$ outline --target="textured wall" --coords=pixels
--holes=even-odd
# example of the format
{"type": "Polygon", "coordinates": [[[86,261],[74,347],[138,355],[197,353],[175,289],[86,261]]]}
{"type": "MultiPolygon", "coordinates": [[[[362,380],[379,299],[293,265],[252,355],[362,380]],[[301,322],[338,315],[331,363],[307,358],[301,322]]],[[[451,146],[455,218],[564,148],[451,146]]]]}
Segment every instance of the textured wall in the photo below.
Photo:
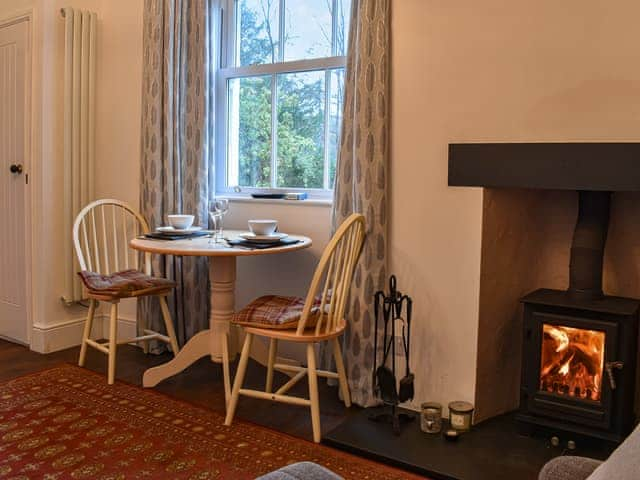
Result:
{"type": "MultiPolygon", "coordinates": [[[[566,289],[568,285],[569,253],[577,211],[577,192],[504,189],[484,189],[481,277],[476,388],[476,417],[477,421],[517,408],[519,399],[522,323],[522,309],[518,301],[521,296],[538,288],[566,289]]],[[[607,294],[640,298],[640,193],[616,193],[612,198],[611,221],[605,255],[604,290],[607,294]]]]}

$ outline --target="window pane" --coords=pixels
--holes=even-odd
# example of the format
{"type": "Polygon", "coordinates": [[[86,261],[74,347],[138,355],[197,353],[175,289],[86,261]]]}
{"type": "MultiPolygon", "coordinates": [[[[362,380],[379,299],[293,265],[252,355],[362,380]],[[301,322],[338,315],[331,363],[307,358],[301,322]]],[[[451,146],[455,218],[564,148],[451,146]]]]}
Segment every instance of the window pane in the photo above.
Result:
{"type": "Polygon", "coordinates": [[[284,60],[288,61],[313,58],[328,57],[332,55],[332,31],[331,0],[285,0],[285,21],[284,60]]]}
{"type": "Polygon", "coordinates": [[[269,187],[271,174],[271,76],[259,76],[230,80],[228,84],[229,111],[228,132],[228,151],[227,178],[229,186],[269,187]]]}
{"type": "Polygon", "coordinates": [[[323,188],[324,150],[324,129],[325,73],[321,71],[311,72],[278,75],[277,104],[278,125],[277,138],[277,187],[323,188]]]}
{"type": "Polygon", "coordinates": [[[237,51],[236,65],[245,65],[271,63],[277,62],[279,57],[278,52],[279,26],[279,0],[238,0],[236,10],[236,42],[238,46],[237,51]]]}
{"type": "Polygon", "coordinates": [[[336,0],[337,7],[335,12],[336,18],[336,40],[335,38],[336,46],[336,55],[343,56],[347,54],[347,50],[349,29],[351,10],[351,0],[336,0]]]}
{"type": "Polygon", "coordinates": [[[330,85],[329,112],[328,127],[328,163],[329,173],[328,188],[333,188],[334,183],[335,171],[340,142],[342,119],[344,96],[344,69],[331,70],[330,85]]]}

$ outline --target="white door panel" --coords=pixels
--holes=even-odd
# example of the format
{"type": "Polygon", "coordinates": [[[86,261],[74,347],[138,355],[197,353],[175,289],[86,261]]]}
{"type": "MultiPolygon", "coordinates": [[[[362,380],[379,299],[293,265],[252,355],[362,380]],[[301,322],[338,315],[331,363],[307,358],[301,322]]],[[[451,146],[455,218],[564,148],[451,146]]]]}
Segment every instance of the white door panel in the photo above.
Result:
{"type": "Polygon", "coordinates": [[[26,189],[25,172],[27,160],[25,156],[26,136],[25,120],[26,116],[26,92],[27,53],[29,26],[27,21],[21,21],[0,28],[0,336],[23,343],[28,343],[28,323],[26,289],[27,273],[26,252],[26,218],[25,199],[26,189]]]}

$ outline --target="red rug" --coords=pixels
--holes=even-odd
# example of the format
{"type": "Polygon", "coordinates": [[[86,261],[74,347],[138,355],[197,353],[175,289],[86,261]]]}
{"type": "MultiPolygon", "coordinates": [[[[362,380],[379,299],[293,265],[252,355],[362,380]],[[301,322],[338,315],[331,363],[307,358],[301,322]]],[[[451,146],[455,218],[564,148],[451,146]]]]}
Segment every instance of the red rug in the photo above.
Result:
{"type": "Polygon", "coordinates": [[[154,391],[119,383],[109,387],[101,375],[70,365],[60,367],[15,379],[0,385],[0,479],[167,479],[252,479],[291,463],[301,461],[312,461],[323,465],[346,479],[411,479],[420,477],[248,423],[236,420],[232,427],[224,427],[222,414],[173,399],[154,391]]]}

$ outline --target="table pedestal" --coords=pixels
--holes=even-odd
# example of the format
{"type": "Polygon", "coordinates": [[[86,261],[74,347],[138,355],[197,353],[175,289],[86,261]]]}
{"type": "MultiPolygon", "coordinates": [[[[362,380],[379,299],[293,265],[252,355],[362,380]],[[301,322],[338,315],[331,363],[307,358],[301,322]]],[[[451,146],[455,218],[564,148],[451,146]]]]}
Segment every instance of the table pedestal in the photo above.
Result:
{"type": "MultiPolygon", "coordinates": [[[[223,364],[223,371],[226,400],[230,397],[230,384],[229,361],[235,357],[239,350],[240,340],[237,328],[231,328],[230,323],[234,312],[235,302],[236,256],[217,256],[209,258],[209,277],[211,285],[211,298],[210,321],[209,329],[199,332],[188,341],[171,361],[156,367],[146,370],[143,376],[143,387],[153,387],[165,379],[180,373],[200,358],[209,355],[212,361],[223,364]]],[[[254,342],[251,357],[266,366],[268,362],[268,351],[266,346],[258,342],[254,342]]]]}

